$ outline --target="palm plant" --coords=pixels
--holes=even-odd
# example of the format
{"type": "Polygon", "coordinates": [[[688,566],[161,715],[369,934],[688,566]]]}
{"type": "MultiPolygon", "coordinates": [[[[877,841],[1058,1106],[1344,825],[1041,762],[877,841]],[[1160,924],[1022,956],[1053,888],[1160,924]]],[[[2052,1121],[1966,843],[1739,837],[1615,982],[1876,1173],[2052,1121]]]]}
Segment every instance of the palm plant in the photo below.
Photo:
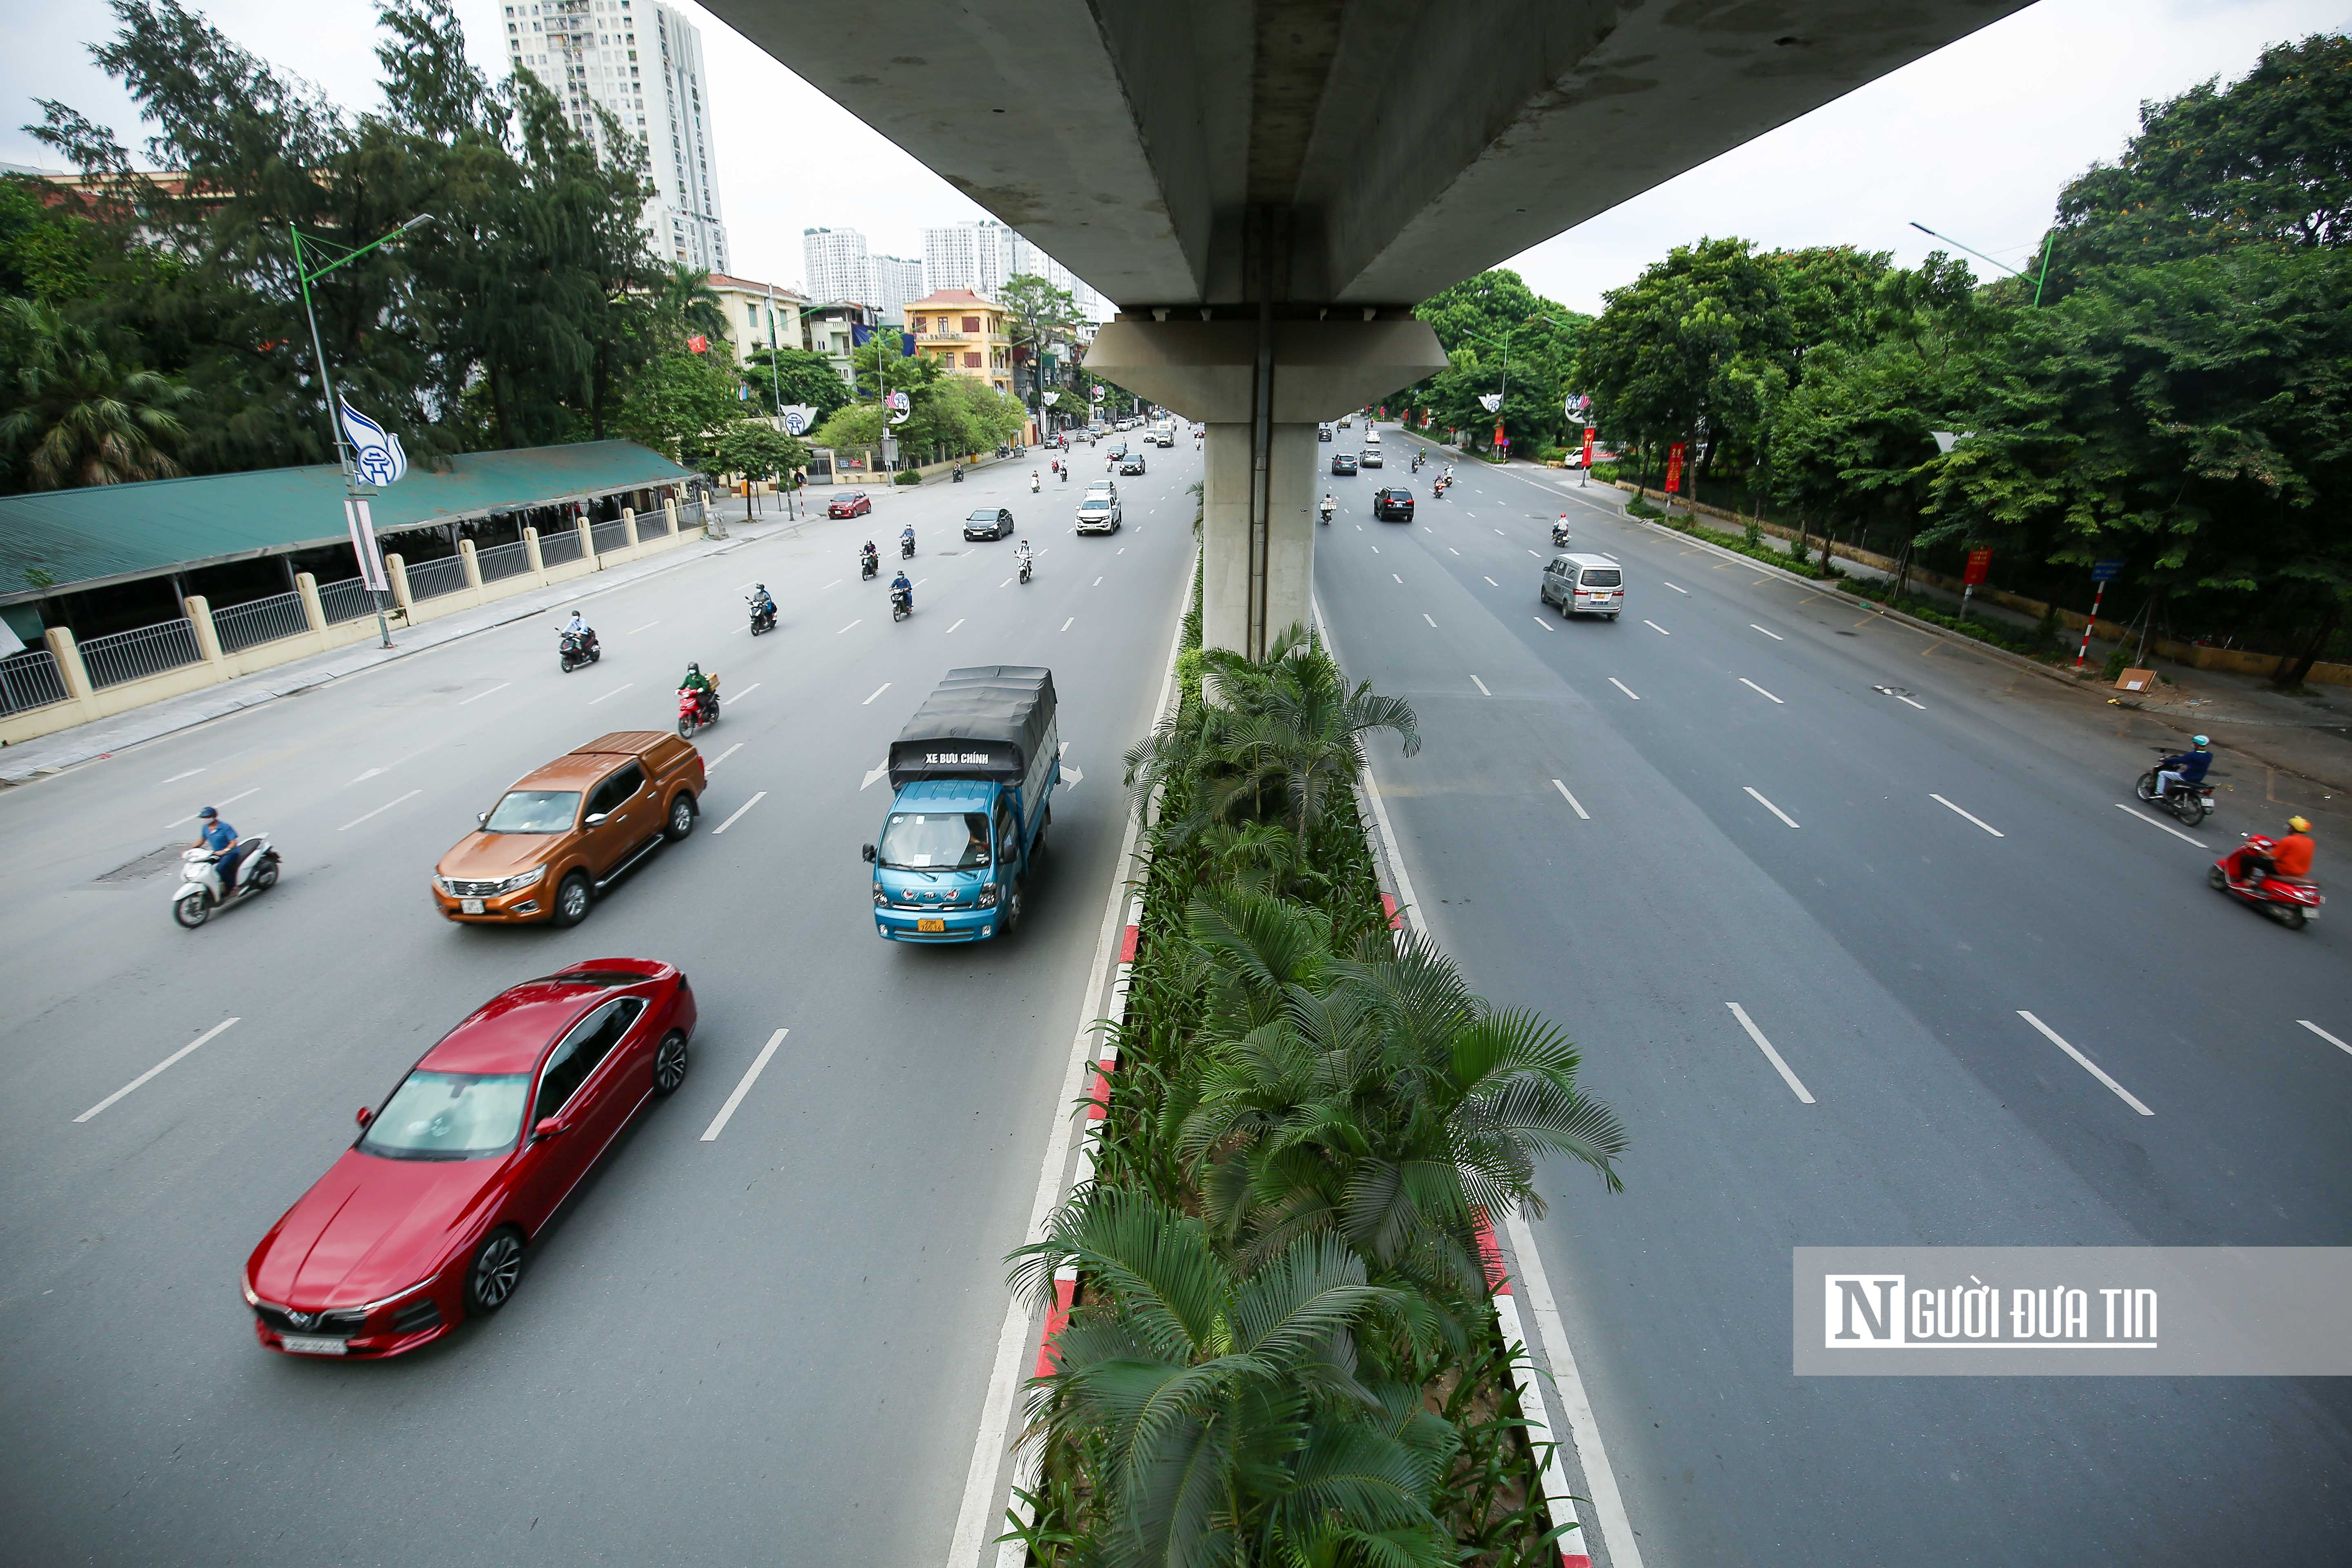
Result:
{"type": "Polygon", "coordinates": [[[1032,1425],[1049,1445],[1075,1445],[1095,1457],[1087,1559],[1118,1568],[1235,1568],[1240,1564],[1375,1562],[1410,1568],[1452,1564],[1455,1555],[1429,1504],[1458,1442],[1450,1425],[1423,1409],[1418,1388],[1361,1373],[1357,1334],[1396,1303],[1399,1293],[1366,1282],[1363,1263],[1333,1237],[1307,1237],[1243,1270],[1220,1254],[1203,1224],[1141,1194],[1095,1187],[1056,1214],[1045,1239],[1015,1253],[1014,1285],[1038,1302],[1051,1301],[1056,1268],[1084,1270],[1089,1292],[1055,1341],[1056,1369],[1034,1385],[1032,1425]]]}
{"type": "Polygon", "coordinates": [[[14,362],[0,383],[0,446],[16,453],[33,489],[55,489],[174,477],[183,471],[171,450],[187,433],[173,408],[187,401],[188,392],[157,373],[119,363],[99,348],[90,334],[49,305],[24,298],[0,301],[0,334],[14,362]]]}
{"type": "Polygon", "coordinates": [[[697,333],[714,340],[729,337],[728,323],[722,302],[709,286],[709,271],[677,264],[656,277],[653,300],[658,315],[674,329],[679,340],[697,333]]]}

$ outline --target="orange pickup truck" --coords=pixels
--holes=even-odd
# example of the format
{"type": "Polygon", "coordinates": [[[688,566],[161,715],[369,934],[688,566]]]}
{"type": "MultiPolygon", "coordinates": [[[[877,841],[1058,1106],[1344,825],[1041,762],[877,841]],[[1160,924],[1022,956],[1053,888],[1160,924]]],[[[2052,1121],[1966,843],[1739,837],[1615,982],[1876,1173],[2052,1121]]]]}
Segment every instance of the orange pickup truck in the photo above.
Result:
{"type": "Polygon", "coordinates": [[[703,760],[695,746],[667,731],[619,731],[591,742],[520,778],[437,865],[432,883],[436,906],[446,919],[464,923],[512,923],[548,921],[567,928],[584,919],[595,897],[665,840],[682,840],[691,832],[707,780],[703,760]]]}

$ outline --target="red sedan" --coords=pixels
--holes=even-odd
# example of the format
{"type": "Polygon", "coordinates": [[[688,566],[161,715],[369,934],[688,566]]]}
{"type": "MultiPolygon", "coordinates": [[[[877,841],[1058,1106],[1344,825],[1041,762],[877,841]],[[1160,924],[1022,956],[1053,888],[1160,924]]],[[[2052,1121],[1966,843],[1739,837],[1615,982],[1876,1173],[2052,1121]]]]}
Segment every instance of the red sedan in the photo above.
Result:
{"type": "Polygon", "coordinates": [[[847,519],[868,513],[873,510],[870,500],[864,491],[855,491],[834,498],[828,508],[828,517],[834,519],[847,519]]]}
{"type": "Polygon", "coordinates": [[[360,1138],[265,1236],[247,1263],[243,1288],[264,1347],[294,1354],[382,1357],[412,1350],[440,1337],[466,1318],[497,1311],[518,1284],[529,1246],[572,1191],[649,1100],[670,1095],[684,1082],[698,1008],[684,973],[658,961],[616,958],[590,961],[509,989],[472,1014],[425,1054],[378,1111],[359,1110],[360,1138]]]}

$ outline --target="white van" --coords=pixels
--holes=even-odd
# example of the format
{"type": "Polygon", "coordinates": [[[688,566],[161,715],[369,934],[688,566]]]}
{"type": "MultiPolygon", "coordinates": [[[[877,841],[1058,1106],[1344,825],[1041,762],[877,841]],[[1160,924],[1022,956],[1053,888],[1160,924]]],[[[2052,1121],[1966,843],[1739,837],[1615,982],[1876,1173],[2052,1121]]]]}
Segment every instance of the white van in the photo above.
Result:
{"type": "Polygon", "coordinates": [[[1569,553],[1557,556],[1545,567],[1539,593],[1543,604],[1557,605],[1564,619],[1573,614],[1596,614],[1615,621],[1623,607],[1623,574],[1618,563],[1598,554],[1569,553]]]}

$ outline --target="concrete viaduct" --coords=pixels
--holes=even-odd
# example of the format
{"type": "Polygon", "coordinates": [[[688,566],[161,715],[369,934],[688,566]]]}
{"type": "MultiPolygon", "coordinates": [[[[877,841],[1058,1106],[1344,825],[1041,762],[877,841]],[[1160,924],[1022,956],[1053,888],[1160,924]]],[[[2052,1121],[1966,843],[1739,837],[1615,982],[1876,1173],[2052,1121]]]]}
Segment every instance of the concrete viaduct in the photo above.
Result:
{"type": "Polygon", "coordinates": [[[1314,426],[1443,368],[1446,356],[1411,308],[1432,294],[2013,11],[2028,0],[1497,0],[1474,6],[1399,0],[901,0],[877,11],[862,0],[705,0],[748,38],[1082,276],[1121,308],[1091,350],[1090,367],[1146,398],[1206,425],[1204,640],[1261,655],[1272,637],[1307,616],[1313,548],[1314,426]]]}

